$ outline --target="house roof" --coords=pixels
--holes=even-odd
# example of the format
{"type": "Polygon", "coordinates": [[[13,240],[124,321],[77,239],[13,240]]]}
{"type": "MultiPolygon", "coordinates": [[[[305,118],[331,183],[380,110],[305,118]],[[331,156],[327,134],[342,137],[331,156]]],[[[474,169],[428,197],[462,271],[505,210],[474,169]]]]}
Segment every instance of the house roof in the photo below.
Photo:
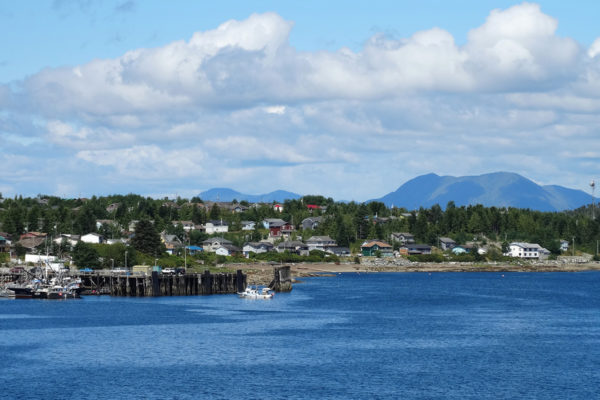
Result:
{"type": "Polygon", "coordinates": [[[334,240],[328,236],[327,235],[325,236],[313,236],[305,241],[308,243],[309,242],[334,242],[334,240]]]}
{"type": "Polygon", "coordinates": [[[209,238],[206,240],[202,242],[205,243],[212,244],[216,243],[227,244],[232,244],[232,242],[224,238],[220,237],[212,237],[214,238],[209,238]]]}
{"type": "Polygon", "coordinates": [[[444,243],[454,243],[456,242],[452,239],[447,237],[440,237],[439,240],[444,243]]]}
{"type": "Polygon", "coordinates": [[[305,243],[298,241],[283,241],[285,242],[281,242],[278,246],[278,248],[307,248],[307,246],[305,243]]]}
{"type": "Polygon", "coordinates": [[[518,242],[513,242],[509,244],[511,245],[509,246],[514,246],[512,245],[518,246],[522,248],[532,248],[539,249],[543,248],[538,244],[536,243],[518,242]]]}
{"type": "Polygon", "coordinates": [[[411,250],[412,249],[416,250],[420,250],[431,249],[431,246],[426,244],[408,244],[401,247],[404,248],[411,250]]]}
{"type": "Polygon", "coordinates": [[[370,248],[376,245],[380,248],[392,248],[392,246],[382,241],[376,240],[371,240],[373,241],[366,242],[361,245],[361,248],[370,248]]]}

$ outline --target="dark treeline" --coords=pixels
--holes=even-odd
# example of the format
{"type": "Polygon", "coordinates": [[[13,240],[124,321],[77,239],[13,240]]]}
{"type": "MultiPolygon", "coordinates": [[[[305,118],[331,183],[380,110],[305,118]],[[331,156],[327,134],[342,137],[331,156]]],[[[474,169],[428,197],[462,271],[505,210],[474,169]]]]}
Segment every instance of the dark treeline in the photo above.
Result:
{"type": "Polygon", "coordinates": [[[65,199],[49,196],[6,198],[0,204],[0,230],[16,238],[25,232],[40,231],[55,237],[61,234],[85,234],[96,231],[108,238],[121,238],[128,234],[128,227],[132,221],[152,220],[156,231],[174,234],[191,244],[199,244],[208,236],[198,230],[186,235],[181,225],[174,225],[172,221],[192,221],[196,224],[203,224],[210,220],[223,220],[229,223],[230,233],[224,235],[239,246],[245,241],[262,239],[267,236],[258,223],[256,232],[241,232],[241,221],[254,221],[260,223],[264,218],[280,218],[295,225],[298,235],[306,239],[313,235],[328,235],[337,241],[338,245],[356,249],[364,239],[389,240],[391,232],[411,232],[419,243],[437,245],[440,236],[450,237],[460,244],[470,241],[497,242],[525,241],[539,244],[557,254],[560,238],[576,244],[579,250],[595,253],[597,241],[600,237],[599,221],[593,219],[590,207],[564,212],[543,212],[525,209],[472,206],[457,206],[450,201],[443,210],[439,205],[410,211],[402,208],[388,208],[381,202],[361,203],[343,203],[321,196],[305,196],[298,200],[285,200],[283,212],[274,211],[272,204],[249,204],[243,201],[239,203],[249,208],[239,214],[213,204],[207,209],[200,198],[154,199],[133,194],[76,199],[65,199]],[[323,220],[315,230],[301,231],[304,218],[322,216],[323,220]],[[97,225],[97,220],[112,220],[117,223],[97,225]],[[307,209],[308,204],[323,207],[319,209],[307,209]]]}

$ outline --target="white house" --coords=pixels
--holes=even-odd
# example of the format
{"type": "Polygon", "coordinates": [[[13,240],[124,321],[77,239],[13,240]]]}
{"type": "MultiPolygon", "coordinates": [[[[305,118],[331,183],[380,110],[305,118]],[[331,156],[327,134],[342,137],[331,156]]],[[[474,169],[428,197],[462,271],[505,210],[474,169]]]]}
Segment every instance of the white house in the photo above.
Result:
{"type": "Polygon", "coordinates": [[[195,225],[193,221],[172,221],[173,226],[175,226],[175,227],[180,224],[182,225],[184,231],[187,232],[188,232],[195,229],[195,225]]]}
{"type": "Polygon", "coordinates": [[[334,247],[338,245],[333,239],[328,236],[313,236],[306,241],[307,246],[309,251],[312,250],[317,250],[326,251],[330,247],[334,247]]]}
{"type": "Polygon", "coordinates": [[[82,242],[95,244],[99,244],[104,242],[104,238],[103,236],[96,233],[89,233],[85,235],[82,235],[80,239],[82,242]]]}
{"type": "Polygon", "coordinates": [[[240,253],[240,249],[237,247],[233,245],[227,244],[226,244],[219,246],[215,251],[216,255],[229,256],[234,255],[240,253]]]}
{"type": "Polygon", "coordinates": [[[522,242],[514,242],[509,244],[509,251],[505,255],[507,256],[526,259],[539,259],[541,253],[543,249],[539,244],[535,244],[522,242]]]}
{"type": "Polygon", "coordinates": [[[80,239],[80,235],[65,234],[61,234],[61,235],[52,241],[58,245],[60,245],[64,239],[70,246],[75,246],[80,239]]]}
{"type": "Polygon", "coordinates": [[[205,232],[208,234],[220,233],[224,233],[228,232],[229,227],[227,223],[227,222],[221,220],[219,221],[214,220],[206,222],[205,227],[205,232]]]}
{"type": "Polygon", "coordinates": [[[256,226],[256,222],[252,221],[241,221],[242,230],[245,231],[250,231],[254,230],[256,226]]]}
{"type": "Polygon", "coordinates": [[[214,252],[219,248],[224,245],[232,245],[232,242],[228,240],[221,237],[214,237],[206,240],[202,242],[202,246],[206,252],[214,252]]]}
{"type": "Polygon", "coordinates": [[[560,248],[561,252],[567,252],[569,248],[569,242],[567,240],[561,239],[560,242],[560,248]]]}

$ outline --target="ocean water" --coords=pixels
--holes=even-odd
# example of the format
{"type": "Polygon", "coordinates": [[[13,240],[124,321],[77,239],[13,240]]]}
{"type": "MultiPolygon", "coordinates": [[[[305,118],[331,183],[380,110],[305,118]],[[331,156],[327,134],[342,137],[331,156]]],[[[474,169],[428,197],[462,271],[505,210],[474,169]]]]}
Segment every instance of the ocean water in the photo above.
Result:
{"type": "Polygon", "coordinates": [[[86,297],[78,301],[0,300],[0,398],[15,399],[45,398],[134,399],[468,399],[503,398],[534,399],[600,399],[600,272],[580,273],[450,273],[343,274],[332,277],[309,278],[286,294],[277,294],[273,300],[243,300],[234,295],[194,297],[134,298],[86,297]]]}

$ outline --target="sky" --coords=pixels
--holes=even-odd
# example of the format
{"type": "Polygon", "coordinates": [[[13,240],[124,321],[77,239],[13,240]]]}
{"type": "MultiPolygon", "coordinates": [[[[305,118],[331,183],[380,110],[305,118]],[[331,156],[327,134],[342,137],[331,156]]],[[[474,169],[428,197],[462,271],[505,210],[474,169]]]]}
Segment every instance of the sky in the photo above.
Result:
{"type": "Polygon", "coordinates": [[[594,1],[400,1],[224,1],[31,0],[0,3],[0,194],[6,197],[44,194],[68,197],[133,193],[157,197],[190,197],[213,187],[227,187],[252,195],[281,189],[303,194],[319,194],[336,199],[361,201],[385,195],[416,176],[428,173],[458,176],[503,171],[516,172],[540,184],[554,184],[589,191],[589,182],[600,178],[600,2],[594,1]]]}

